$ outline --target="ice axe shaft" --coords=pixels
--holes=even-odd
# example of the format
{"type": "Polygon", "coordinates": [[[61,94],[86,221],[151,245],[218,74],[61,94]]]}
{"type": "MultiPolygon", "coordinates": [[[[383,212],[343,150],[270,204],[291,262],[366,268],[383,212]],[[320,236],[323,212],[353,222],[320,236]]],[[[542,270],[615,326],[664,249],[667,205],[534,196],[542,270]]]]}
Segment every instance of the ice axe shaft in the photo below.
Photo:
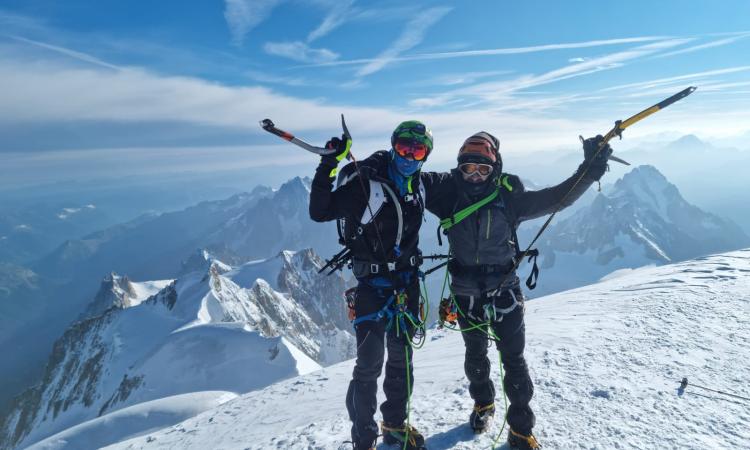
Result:
{"type": "Polygon", "coordinates": [[[623,130],[645,118],[688,96],[698,88],[691,86],[652,106],[622,121],[617,121],[614,128],[608,132],[604,139],[604,144],[616,136],[621,137],[623,130]]]}
{"type": "MultiPolygon", "coordinates": [[[[691,86],[634,115],[624,120],[617,120],[614,127],[606,134],[600,144],[601,149],[612,139],[617,135],[621,140],[623,131],[627,128],[649,116],[686,97],[698,88],[691,86]]],[[[630,165],[629,163],[615,156],[610,156],[609,159],[626,165],[630,165]]]]}
{"type": "MultiPolygon", "coordinates": [[[[271,119],[266,118],[259,122],[261,127],[266,131],[273,134],[306,150],[322,156],[334,154],[337,150],[335,148],[331,149],[312,145],[303,140],[296,137],[291,133],[277,128],[271,119]]],[[[351,137],[347,128],[346,125],[343,114],[341,115],[342,121],[342,127],[344,131],[344,135],[348,138],[351,137]]]]}

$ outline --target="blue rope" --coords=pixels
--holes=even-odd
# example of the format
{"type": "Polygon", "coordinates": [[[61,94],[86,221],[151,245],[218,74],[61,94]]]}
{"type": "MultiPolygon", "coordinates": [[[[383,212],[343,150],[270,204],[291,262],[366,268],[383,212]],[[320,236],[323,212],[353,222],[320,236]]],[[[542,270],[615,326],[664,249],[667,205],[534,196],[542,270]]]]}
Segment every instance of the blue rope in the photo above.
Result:
{"type": "MultiPolygon", "coordinates": [[[[407,317],[411,323],[417,323],[419,322],[410,311],[408,311],[406,302],[394,305],[396,295],[390,295],[383,308],[373,313],[361,317],[357,317],[352,323],[355,329],[361,323],[365,321],[379,321],[384,318],[387,318],[386,333],[390,330],[394,322],[394,317],[396,318],[397,336],[400,336],[401,330],[408,330],[406,321],[407,317]]],[[[398,295],[404,295],[402,290],[398,295]]]]}

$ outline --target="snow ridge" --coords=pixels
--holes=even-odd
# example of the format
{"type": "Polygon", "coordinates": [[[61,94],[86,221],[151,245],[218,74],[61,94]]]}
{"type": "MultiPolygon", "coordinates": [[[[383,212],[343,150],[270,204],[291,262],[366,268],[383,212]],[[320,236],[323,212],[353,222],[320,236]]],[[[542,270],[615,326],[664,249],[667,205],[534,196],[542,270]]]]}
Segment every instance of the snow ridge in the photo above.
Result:
{"type": "MultiPolygon", "coordinates": [[[[316,273],[322,262],[311,250],[297,252],[282,252],[277,257],[255,264],[279,267],[273,280],[279,292],[263,279],[255,279],[250,287],[242,287],[231,278],[241,271],[228,266],[205,252],[196,253],[206,259],[193,270],[171,282],[146,300],[123,306],[122,299],[134,298],[161,282],[134,284],[125,277],[112,274],[105,279],[103,293],[92,305],[120,303],[120,307],[110,306],[98,315],[88,316],[72,325],[55,344],[42,383],[15,399],[13,411],[0,425],[0,448],[23,447],[84,422],[115,415],[121,410],[172,396],[210,391],[241,393],[262,388],[276,381],[317,370],[323,365],[338,362],[354,356],[354,340],[347,320],[345,328],[324,310],[314,310],[335,302],[345,288],[345,280],[339,275],[328,277],[316,273]],[[326,319],[317,323],[313,317],[326,319]]],[[[106,423],[99,421],[84,430],[101,429],[106,423]]],[[[186,417],[170,413],[175,421],[186,417]]],[[[131,429],[127,436],[140,431],[131,429]]]]}
{"type": "MultiPolygon", "coordinates": [[[[696,383],[750,397],[745,377],[750,371],[750,360],[747,356],[750,297],[750,249],[658,267],[634,270],[629,274],[590,286],[529,301],[526,306],[527,348],[526,355],[536,389],[532,407],[537,415],[536,433],[546,449],[626,449],[673,448],[703,450],[707,448],[745,448],[750,436],[750,417],[746,403],[688,388],[684,393],[677,390],[683,375],[696,383]]],[[[176,425],[107,447],[111,450],[196,449],[346,449],[349,427],[343,401],[353,362],[348,361],[306,375],[284,381],[244,395],[176,425]]],[[[490,448],[501,427],[498,420],[488,434],[475,436],[466,424],[472,405],[463,371],[463,342],[458,332],[430,330],[426,346],[415,353],[415,388],[412,406],[412,421],[425,436],[430,450],[490,448]]],[[[493,354],[493,379],[498,380],[497,354],[493,354]]]]}

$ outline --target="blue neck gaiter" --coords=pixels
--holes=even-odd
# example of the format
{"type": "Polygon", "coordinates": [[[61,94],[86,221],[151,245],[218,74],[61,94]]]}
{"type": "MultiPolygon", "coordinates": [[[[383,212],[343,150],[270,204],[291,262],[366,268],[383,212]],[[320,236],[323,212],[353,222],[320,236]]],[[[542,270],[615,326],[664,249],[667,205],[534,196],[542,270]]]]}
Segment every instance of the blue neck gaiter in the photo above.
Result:
{"type": "Polygon", "coordinates": [[[424,161],[415,161],[400,157],[392,149],[391,152],[392,157],[388,169],[390,179],[394,181],[399,191],[400,196],[405,196],[409,191],[409,182],[413,175],[419,171],[423,162],[424,161]]]}

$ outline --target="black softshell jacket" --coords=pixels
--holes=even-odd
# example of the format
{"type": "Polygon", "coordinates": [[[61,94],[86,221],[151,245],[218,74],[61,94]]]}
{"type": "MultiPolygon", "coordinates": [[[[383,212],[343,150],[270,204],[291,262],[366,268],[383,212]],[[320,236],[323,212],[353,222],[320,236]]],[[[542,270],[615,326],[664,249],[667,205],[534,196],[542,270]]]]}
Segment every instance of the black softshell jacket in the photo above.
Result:
{"type": "MultiPolygon", "coordinates": [[[[536,191],[525,191],[520,179],[514,175],[502,174],[501,178],[507,176],[507,183],[501,183],[500,194],[494,201],[484,206],[448,230],[447,234],[452,254],[459,265],[466,267],[485,265],[498,265],[512,268],[515,251],[513,240],[513,229],[518,227],[521,222],[550,214],[573,186],[580,175],[581,166],[573,175],[558,185],[536,191]]],[[[446,173],[424,172],[420,175],[426,192],[426,208],[442,220],[465,208],[492,193],[496,186],[494,182],[488,182],[486,191],[471,199],[464,191],[465,184],[458,169],[446,173]]],[[[452,278],[453,294],[480,296],[498,287],[509,288],[519,285],[517,274],[492,273],[485,275],[454,274],[452,278]]],[[[560,209],[570,206],[588,189],[595,180],[585,176],[566,198],[560,209]]]]}
{"type": "MultiPolygon", "coordinates": [[[[332,167],[322,162],[316,170],[311,189],[309,211],[311,219],[317,222],[324,222],[341,218],[345,219],[347,236],[354,233],[364,215],[370,215],[367,206],[370,196],[370,179],[389,184],[398,198],[403,216],[403,227],[399,256],[394,249],[398,228],[398,215],[391,197],[382,192],[377,193],[384,196],[385,201],[377,211],[372,211],[376,218],[363,227],[365,239],[358,239],[358,245],[352,246],[354,259],[380,264],[384,264],[384,253],[388,262],[395,262],[398,270],[410,267],[410,258],[417,255],[419,238],[418,234],[423,218],[423,201],[419,195],[410,195],[407,199],[398,195],[398,190],[388,176],[389,155],[387,151],[379,151],[358,163],[361,170],[366,176],[361,183],[352,163],[341,169],[339,176],[339,186],[333,191],[333,180],[329,175],[332,167]],[[377,225],[380,236],[380,241],[375,230],[377,225]],[[380,245],[381,239],[385,250],[385,254],[380,245]]],[[[420,180],[419,176],[415,175],[412,185],[414,193],[418,193],[420,180]]]]}

